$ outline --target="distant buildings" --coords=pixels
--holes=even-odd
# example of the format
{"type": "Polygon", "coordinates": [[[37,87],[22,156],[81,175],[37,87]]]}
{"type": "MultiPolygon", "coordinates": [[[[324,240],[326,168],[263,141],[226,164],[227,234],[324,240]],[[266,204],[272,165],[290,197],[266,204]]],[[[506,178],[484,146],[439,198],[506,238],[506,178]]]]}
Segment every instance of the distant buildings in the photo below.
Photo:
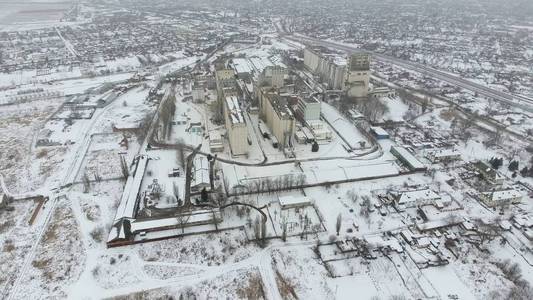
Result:
{"type": "MultiPolygon", "coordinates": [[[[304,49],[304,65],[312,72],[320,77],[321,81],[326,83],[329,89],[340,90],[345,90],[348,96],[358,98],[366,98],[369,94],[370,64],[370,55],[366,53],[354,53],[349,57],[348,62],[343,58],[335,54],[331,54],[327,49],[320,47],[310,48],[308,47],[304,49]]],[[[381,93],[384,91],[377,91],[381,93]]]]}
{"type": "Polygon", "coordinates": [[[323,82],[327,83],[329,89],[340,90],[344,88],[344,76],[346,68],[346,60],[336,55],[329,54],[327,49],[321,47],[311,48],[308,47],[304,49],[304,64],[309,70],[318,75],[323,82]]]}
{"type": "Polygon", "coordinates": [[[369,98],[373,99],[377,99],[390,97],[391,98],[396,96],[396,92],[393,90],[387,87],[374,87],[369,93],[369,98]]]}

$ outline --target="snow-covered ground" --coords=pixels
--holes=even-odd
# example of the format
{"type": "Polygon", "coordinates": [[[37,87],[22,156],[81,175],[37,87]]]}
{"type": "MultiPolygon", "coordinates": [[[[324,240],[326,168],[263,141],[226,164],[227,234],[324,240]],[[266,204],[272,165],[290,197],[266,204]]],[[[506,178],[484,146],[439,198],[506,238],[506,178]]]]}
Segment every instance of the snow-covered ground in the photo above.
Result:
{"type": "MultiPolygon", "coordinates": [[[[226,139],[213,173],[216,200],[240,203],[221,210],[221,222],[139,233],[134,242],[153,236],[162,240],[110,248],[106,242],[125,188],[126,176],[122,161],[129,165],[140,152],[150,157],[139,185],[140,195],[156,182],[163,187],[155,205],[138,216],[140,221],[161,214],[177,222],[182,208],[168,199],[176,196],[175,187],[185,189],[186,176],[177,149],[146,149],[148,141],[138,133],[140,122],[151,121],[160,132],[165,124],[151,117],[158,109],[158,99],[153,100],[153,92],[175,97],[176,110],[173,121],[186,118],[185,124],[171,125],[169,135],[155,137],[162,142],[201,145],[199,157],[210,153],[208,132],[217,131],[224,136],[224,126],[214,124],[210,103],[194,103],[187,99],[189,80],[181,84],[166,83],[159,87],[150,77],[127,87],[115,100],[102,107],[93,107],[93,114],[85,119],[49,119],[67,97],[60,97],[4,106],[0,109],[0,170],[11,194],[37,193],[46,196],[43,200],[21,197],[0,210],[0,285],[3,299],[65,298],[76,299],[126,298],[231,299],[504,299],[511,289],[524,284],[533,284],[533,248],[524,228],[501,229],[490,240],[482,241],[481,220],[493,222],[496,227],[515,216],[526,216],[532,211],[527,186],[519,186],[523,204],[512,204],[506,211],[490,208],[477,197],[482,181],[477,175],[468,177],[467,162],[504,156],[505,162],[500,169],[506,187],[518,187],[518,180],[532,185],[532,178],[506,171],[512,159],[520,160],[520,168],[529,164],[528,142],[507,134],[492,147],[485,142],[491,137],[491,124],[476,123],[462,129],[462,121],[443,100],[433,99],[425,112],[413,101],[399,97],[379,99],[390,109],[377,121],[399,123],[388,128],[391,138],[376,141],[331,104],[322,104],[322,118],[333,132],[331,141],[321,142],[318,152],[312,152],[310,144],[295,145],[295,158],[290,158],[257,133],[258,115],[246,112],[245,117],[251,142],[249,156],[232,157],[226,139]],[[429,189],[442,198],[442,202],[420,203],[407,208],[394,202],[392,192],[410,192],[429,189]],[[411,170],[389,151],[393,145],[403,145],[428,167],[428,171],[411,170]],[[429,162],[427,150],[450,144],[459,152],[460,160],[447,164],[429,162]],[[42,128],[50,130],[51,145],[36,145],[42,128]],[[283,208],[282,202],[286,199],[305,199],[305,203],[283,208]],[[258,235],[262,214],[266,217],[264,242],[258,235]],[[196,123],[202,123],[197,133],[189,129],[196,123]],[[179,168],[183,174],[175,177],[168,174],[179,168]],[[465,228],[471,221],[481,228],[465,228]],[[434,224],[445,224],[436,229],[427,229],[434,224]],[[503,265],[515,266],[512,274],[503,265]]],[[[76,68],[37,78],[30,71],[0,76],[0,82],[12,88],[1,92],[7,94],[26,89],[43,87],[69,95],[91,93],[87,103],[93,104],[107,93],[97,88],[109,88],[132,77],[140,62],[133,56],[101,63],[116,72],[129,64],[132,71],[84,79],[76,68]]],[[[256,58],[257,65],[271,62],[282,63],[282,50],[293,50],[300,45],[287,44],[269,34],[270,44],[229,45],[222,51],[256,58]]],[[[155,77],[190,67],[207,56],[187,56],[180,52],[172,54],[174,59],[153,70],[155,77]]],[[[505,115],[493,117],[502,123],[511,122],[505,115]]],[[[469,107],[484,110],[486,106],[474,103],[469,107]]],[[[162,62],[164,58],[153,54],[152,60],[162,62]]],[[[148,205],[139,200],[139,209],[144,210],[148,205]]],[[[416,80],[408,81],[408,86],[418,86],[416,80]]],[[[513,123],[517,131],[523,126],[513,123]]]]}

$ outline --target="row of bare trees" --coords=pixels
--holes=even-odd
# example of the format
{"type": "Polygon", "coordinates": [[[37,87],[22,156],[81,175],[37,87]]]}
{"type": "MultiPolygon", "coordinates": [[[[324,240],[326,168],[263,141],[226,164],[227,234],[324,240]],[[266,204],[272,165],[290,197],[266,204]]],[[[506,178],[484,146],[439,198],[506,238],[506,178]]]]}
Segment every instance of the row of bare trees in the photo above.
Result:
{"type": "Polygon", "coordinates": [[[359,111],[369,119],[372,123],[379,121],[385,114],[389,112],[388,106],[378,99],[370,99],[365,101],[357,101],[355,107],[359,111]]]}
{"type": "Polygon", "coordinates": [[[261,216],[258,215],[255,220],[254,225],[254,233],[258,243],[263,248],[266,244],[267,228],[266,223],[267,225],[266,219],[262,220],[261,216]]]}
{"type": "Polygon", "coordinates": [[[161,105],[161,109],[159,111],[159,119],[161,123],[161,129],[162,131],[160,137],[162,138],[169,139],[171,132],[171,122],[174,115],[176,111],[176,105],[175,103],[176,99],[174,95],[169,95],[164,101],[161,105]]]}
{"type": "Polygon", "coordinates": [[[244,189],[250,193],[261,194],[266,193],[270,193],[280,191],[290,190],[295,188],[300,187],[306,183],[306,178],[305,174],[293,175],[295,174],[287,174],[282,176],[274,177],[265,177],[251,181],[246,183],[244,189]]]}

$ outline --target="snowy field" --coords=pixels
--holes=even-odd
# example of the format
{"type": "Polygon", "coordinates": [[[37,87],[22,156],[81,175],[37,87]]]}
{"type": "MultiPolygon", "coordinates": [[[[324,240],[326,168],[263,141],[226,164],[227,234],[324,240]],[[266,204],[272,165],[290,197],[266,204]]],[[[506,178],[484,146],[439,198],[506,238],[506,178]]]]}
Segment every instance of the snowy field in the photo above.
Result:
{"type": "MultiPolygon", "coordinates": [[[[290,157],[258,133],[258,115],[245,111],[250,150],[248,155],[232,157],[223,124],[215,124],[213,108],[217,91],[210,89],[207,103],[193,103],[190,99],[192,80],[188,71],[160,85],[154,79],[185,69],[212,77],[214,55],[207,60],[206,67],[194,67],[208,57],[196,48],[193,55],[180,50],[165,55],[143,53],[106,61],[96,56],[93,68],[98,73],[113,72],[105,76],[83,77],[81,68],[56,68],[50,75],[38,76],[34,70],[0,75],[1,98],[32,89],[64,92],[64,96],[0,106],[0,173],[15,200],[0,211],[0,298],[21,299],[273,299],[510,299],[514,289],[533,284],[533,247],[528,237],[530,225],[506,227],[502,220],[513,222],[515,216],[531,217],[531,200],[526,184],[533,184],[533,179],[510,169],[511,159],[520,160],[520,169],[528,164],[531,157],[528,140],[506,135],[492,147],[486,142],[493,137],[492,124],[475,120],[469,126],[446,100],[431,98],[426,108],[405,96],[380,99],[389,109],[376,122],[402,123],[386,128],[392,138],[375,141],[332,105],[323,102],[321,118],[333,132],[331,141],[319,141],[319,150],[312,153],[310,144],[295,144],[295,157],[290,157]],[[218,156],[206,192],[212,201],[207,204],[234,204],[220,209],[220,221],[201,224],[179,224],[184,212],[191,210],[215,217],[215,208],[196,204],[205,195],[197,190],[191,197],[195,204],[177,204],[186,187],[185,163],[175,144],[201,145],[199,157],[210,156],[209,132],[221,133],[224,149],[218,156]],[[479,199],[479,187],[486,184],[478,173],[468,177],[467,162],[502,157],[506,159],[500,169],[504,186],[519,189],[524,203],[493,209],[479,199]],[[118,232],[116,218],[121,199],[128,191],[127,178],[136,169],[130,166],[139,153],[150,157],[133,198],[137,204],[130,226],[140,228],[140,223],[171,224],[166,228],[147,228],[134,233],[127,245],[109,248],[109,232],[118,232]],[[59,119],[50,119],[69,95],[89,94],[88,104],[95,104],[113,88],[119,97],[84,114],[85,119],[69,118],[68,112],[59,112],[59,119]],[[393,145],[406,145],[430,170],[408,172],[407,164],[389,153],[393,145]],[[434,163],[427,158],[428,150],[450,143],[459,153],[458,162],[434,163]],[[431,190],[439,199],[413,199],[413,206],[400,205],[398,195],[431,190]],[[142,59],[154,62],[151,76],[126,84],[142,66],[142,59]],[[175,98],[175,113],[166,125],[160,103],[175,98]],[[147,133],[154,133],[155,139],[172,147],[148,146],[147,133]],[[25,199],[26,194],[43,194],[47,201],[25,199]],[[39,133],[51,132],[45,139],[39,133]],[[148,198],[143,197],[161,187],[148,198]]],[[[285,66],[285,51],[294,51],[302,45],[281,41],[275,33],[260,35],[257,44],[230,44],[219,52],[246,57],[258,73],[268,64],[285,66]]],[[[530,117],[507,110],[492,119],[522,134],[530,125],[530,117]]],[[[0,13],[0,24],[23,23],[35,13],[25,12],[31,4],[21,3],[0,13]]],[[[462,107],[490,114],[490,102],[476,96],[462,107]]],[[[51,23],[68,4],[55,2],[54,8],[38,22],[51,23]]],[[[398,80],[410,88],[423,88],[419,73],[413,78],[398,80]]],[[[460,101],[462,93],[448,95],[452,104],[460,101]]],[[[245,25],[235,23],[231,27],[240,32],[245,25]]],[[[466,68],[458,62],[449,67],[466,68]]],[[[257,33],[257,27],[246,33],[257,33]]]]}

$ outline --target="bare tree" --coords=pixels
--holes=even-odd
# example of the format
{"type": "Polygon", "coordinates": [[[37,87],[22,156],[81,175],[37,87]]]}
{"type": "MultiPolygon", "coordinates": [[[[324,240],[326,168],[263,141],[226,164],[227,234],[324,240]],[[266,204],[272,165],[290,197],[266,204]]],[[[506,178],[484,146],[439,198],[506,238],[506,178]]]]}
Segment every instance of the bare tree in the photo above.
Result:
{"type": "Polygon", "coordinates": [[[185,144],[183,139],[181,138],[179,138],[177,142],[178,147],[177,148],[177,153],[176,151],[177,159],[178,163],[182,166],[183,169],[185,169],[186,158],[185,151],[185,144]]]}
{"type": "Polygon", "coordinates": [[[120,156],[120,163],[122,175],[124,179],[127,179],[129,175],[129,169],[125,159],[124,156],[120,156]]]}
{"type": "Polygon", "coordinates": [[[336,232],[337,236],[339,236],[342,222],[342,217],[340,213],[339,213],[336,220],[336,232]]]}
{"type": "Polygon", "coordinates": [[[257,217],[256,218],[254,224],[254,233],[256,240],[258,240],[259,241],[261,237],[261,227],[260,220],[259,216],[257,217]]]}
{"type": "Polygon", "coordinates": [[[481,244],[482,244],[487,241],[491,241],[495,238],[501,235],[502,230],[497,221],[491,222],[492,223],[487,223],[480,219],[476,219],[475,218],[474,222],[475,226],[476,224],[477,232],[481,240],[481,244]]]}
{"type": "Polygon", "coordinates": [[[215,212],[213,208],[211,208],[211,210],[213,221],[215,226],[215,230],[217,233],[219,229],[218,228],[218,223],[217,221],[215,212]]]}
{"type": "Polygon", "coordinates": [[[177,220],[180,225],[181,229],[182,229],[182,233],[184,233],[185,226],[188,222],[191,216],[190,214],[185,215],[183,212],[181,212],[177,215],[176,216],[177,220]]]}
{"type": "Polygon", "coordinates": [[[90,180],[87,174],[88,173],[84,173],[83,178],[82,176],[83,187],[84,187],[83,191],[84,193],[88,193],[90,190],[90,180]]]}
{"type": "Polygon", "coordinates": [[[360,215],[364,217],[368,220],[370,216],[371,209],[371,205],[372,205],[369,197],[367,196],[363,196],[363,201],[361,204],[361,206],[360,215]]]}
{"type": "Polygon", "coordinates": [[[287,222],[286,218],[284,218],[281,220],[282,232],[282,237],[281,237],[284,242],[286,242],[287,236],[287,222]]]}
{"type": "Polygon", "coordinates": [[[141,143],[142,143],[147,136],[153,116],[152,114],[146,114],[139,123],[139,128],[137,132],[137,138],[140,144],[141,143]]]}
{"type": "Polygon", "coordinates": [[[267,228],[267,222],[266,218],[262,218],[261,223],[261,242],[263,248],[266,244],[267,228]]]}

